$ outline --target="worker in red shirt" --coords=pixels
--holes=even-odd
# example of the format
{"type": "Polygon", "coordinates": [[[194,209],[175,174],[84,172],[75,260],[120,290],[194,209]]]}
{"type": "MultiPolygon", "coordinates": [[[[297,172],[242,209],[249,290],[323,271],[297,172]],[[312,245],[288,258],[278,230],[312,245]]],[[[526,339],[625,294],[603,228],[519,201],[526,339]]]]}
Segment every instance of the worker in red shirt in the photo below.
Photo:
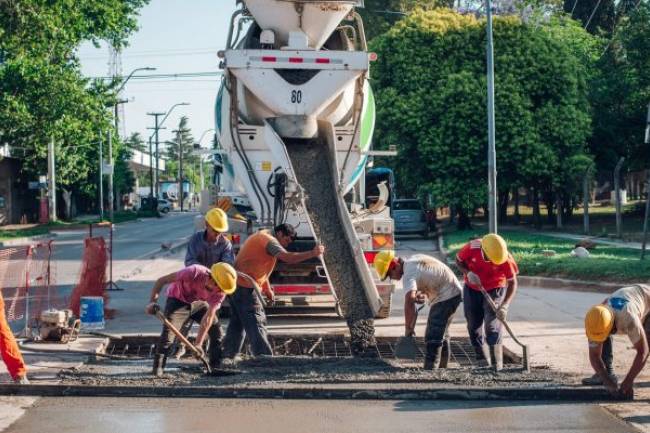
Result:
{"type": "Polygon", "coordinates": [[[475,239],[466,244],[458,253],[456,257],[456,262],[464,275],[464,287],[463,291],[464,311],[466,317],[470,341],[475,351],[477,361],[487,364],[488,355],[492,365],[498,370],[503,366],[503,355],[501,343],[502,337],[502,330],[501,321],[506,319],[508,308],[517,290],[517,281],[518,267],[512,256],[508,252],[506,243],[502,237],[496,234],[489,234],[480,239],[475,239]],[[481,285],[493,300],[498,309],[495,313],[480,291],[481,285]]]}

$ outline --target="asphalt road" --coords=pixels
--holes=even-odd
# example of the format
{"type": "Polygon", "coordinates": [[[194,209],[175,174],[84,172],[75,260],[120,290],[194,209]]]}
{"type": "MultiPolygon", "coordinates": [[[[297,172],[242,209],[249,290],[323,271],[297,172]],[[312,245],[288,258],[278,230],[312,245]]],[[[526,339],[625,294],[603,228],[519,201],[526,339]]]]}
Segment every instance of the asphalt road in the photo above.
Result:
{"type": "Polygon", "coordinates": [[[6,431],[20,433],[54,431],[61,433],[91,431],[95,433],[132,432],[198,432],[333,433],[370,433],[490,432],[601,432],[605,433],[636,432],[633,428],[596,405],[578,404],[525,404],[507,401],[494,403],[429,401],[361,401],[331,400],[197,399],[68,398],[42,398],[6,431]]]}
{"type": "MultiPolygon", "coordinates": [[[[162,243],[173,243],[179,241],[193,233],[193,219],[197,214],[193,212],[176,213],[172,212],[160,218],[149,218],[115,225],[113,235],[113,251],[114,279],[118,278],[122,273],[129,272],[138,260],[147,257],[160,249],[162,243]]],[[[54,238],[54,251],[53,256],[56,269],[56,285],[72,284],[76,282],[83,255],[84,240],[88,235],[88,230],[77,230],[73,231],[59,231],[54,238]]],[[[108,244],[110,233],[108,228],[94,228],[93,236],[103,236],[108,244]]]]}

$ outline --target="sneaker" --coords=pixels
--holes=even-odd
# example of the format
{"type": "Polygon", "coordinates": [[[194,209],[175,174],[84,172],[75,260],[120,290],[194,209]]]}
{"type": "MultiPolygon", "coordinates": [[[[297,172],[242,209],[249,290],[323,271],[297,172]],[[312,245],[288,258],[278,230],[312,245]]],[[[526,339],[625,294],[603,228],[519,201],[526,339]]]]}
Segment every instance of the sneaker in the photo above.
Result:
{"type": "Polygon", "coordinates": [[[19,376],[14,379],[14,383],[22,385],[27,385],[30,383],[26,375],[22,375],[24,376],[19,376]]]}
{"type": "MultiPolygon", "coordinates": [[[[589,377],[582,379],[582,384],[588,386],[594,386],[603,385],[603,381],[602,380],[598,374],[595,374],[590,377],[589,377]]],[[[618,378],[615,374],[611,374],[610,376],[613,381],[617,384],[618,384],[618,378]]]]}

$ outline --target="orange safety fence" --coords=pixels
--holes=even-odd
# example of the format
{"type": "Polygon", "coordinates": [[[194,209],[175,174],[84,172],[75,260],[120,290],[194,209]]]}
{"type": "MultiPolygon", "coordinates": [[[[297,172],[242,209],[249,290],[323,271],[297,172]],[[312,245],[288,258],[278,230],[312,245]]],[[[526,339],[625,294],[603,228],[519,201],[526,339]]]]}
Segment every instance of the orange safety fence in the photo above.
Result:
{"type": "Polygon", "coordinates": [[[55,278],[56,274],[53,259],[53,244],[51,240],[46,242],[24,246],[13,247],[0,250],[0,288],[5,304],[7,321],[15,328],[23,323],[25,329],[31,327],[42,311],[51,308],[61,308],[65,307],[65,301],[57,291],[55,278]]]}
{"type": "Polygon", "coordinates": [[[108,258],[106,244],[103,237],[90,237],[85,239],[84,244],[84,250],[81,269],[78,283],[74,288],[70,297],[69,307],[77,317],[79,317],[81,297],[88,296],[100,296],[104,297],[105,317],[110,319],[114,312],[106,308],[108,301],[108,296],[105,290],[107,281],[107,275],[106,271],[108,258]]]}

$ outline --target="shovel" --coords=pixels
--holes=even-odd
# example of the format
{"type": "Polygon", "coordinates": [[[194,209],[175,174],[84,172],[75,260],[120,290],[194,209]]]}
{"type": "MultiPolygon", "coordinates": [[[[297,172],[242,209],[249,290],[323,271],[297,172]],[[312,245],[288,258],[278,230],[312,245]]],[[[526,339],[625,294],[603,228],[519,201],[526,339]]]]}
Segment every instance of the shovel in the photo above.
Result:
{"type": "Polygon", "coordinates": [[[201,351],[188,340],[163,314],[160,309],[160,306],[156,305],[155,304],[154,311],[155,316],[179,339],[179,341],[183,344],[193,352],[196,356],[203,364],[208,375],[212,374],[212,370],[210,366],[208,361],[202,351],[201,351]]]}
{"type": "MultiPolygon", "coordinates": [[[[522,348],[522,366],[524,371],[530,372],[530,362],[528,346],[524,344],[517,338],[512,330],[506,320],[498,319],[503,325],[507,331],[514,342],[522,348]]],[[[498,309],[494,301],[487,292],[482,285],[479,285],[481,291],[491,308],[495,313],[498,309]]]]}
{"type": "MultiPolygon", "coordinates": [[[[416,359],[418,352],[418,348],[416,342],[415,336],[405,336],[399,338],[395,346],[394,350],[394,354],[396,358],[405,359],[416,359]]],[[[424,308],[425,303],[416,310],[416,321],[419,312],[424,308]]]]}

